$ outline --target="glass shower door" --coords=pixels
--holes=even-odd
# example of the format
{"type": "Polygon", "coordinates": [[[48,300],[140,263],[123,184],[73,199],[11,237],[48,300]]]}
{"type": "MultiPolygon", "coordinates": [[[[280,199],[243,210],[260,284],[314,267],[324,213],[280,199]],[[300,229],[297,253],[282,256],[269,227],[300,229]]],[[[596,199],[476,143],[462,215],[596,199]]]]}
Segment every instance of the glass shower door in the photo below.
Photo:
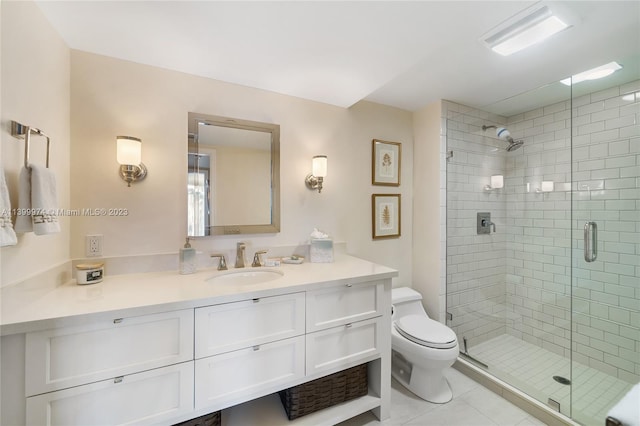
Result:
{"type": "Polygon", "coordinates": [[[572,260],[572,324],[571,417],[583,424],[603,425],[608,414],[640,378],[640,128],[638,122],[640,115],[640,80],[603,87],[600,83],[574,83],[572,102],[572,169],[573,173],[572,228],[573,251],[572,260]]]}

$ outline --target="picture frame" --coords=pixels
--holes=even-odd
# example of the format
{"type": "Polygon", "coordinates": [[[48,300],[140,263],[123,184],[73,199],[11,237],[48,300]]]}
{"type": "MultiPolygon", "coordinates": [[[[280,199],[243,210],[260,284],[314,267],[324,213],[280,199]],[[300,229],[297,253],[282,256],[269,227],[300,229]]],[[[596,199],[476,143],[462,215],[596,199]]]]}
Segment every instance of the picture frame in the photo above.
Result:
{"type": "Polygon", "coordinates": [[[401,194],[372,194],[372,238],[375,240],[379,239],[398,238],[401,236],[401,194]]]}
{"type": "Polygon", "coordinates": [[[382,186],[400,186],[401,162],[401,143],[381,140],[377,139],[373,139],[372,144],[372,184],[382,186]]]}

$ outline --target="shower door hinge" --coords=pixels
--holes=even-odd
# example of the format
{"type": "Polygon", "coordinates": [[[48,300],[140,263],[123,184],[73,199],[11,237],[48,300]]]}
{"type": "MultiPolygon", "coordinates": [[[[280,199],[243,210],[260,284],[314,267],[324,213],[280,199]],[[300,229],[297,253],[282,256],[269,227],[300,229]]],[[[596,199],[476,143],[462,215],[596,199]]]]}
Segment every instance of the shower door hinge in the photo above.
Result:
{"type": "Polygon", "coordinates": [[[548,398],[548,401],[547,405],[551,408],[558,412],[560,412],[560,403],[556,401],[551,398],[548,398]]]}

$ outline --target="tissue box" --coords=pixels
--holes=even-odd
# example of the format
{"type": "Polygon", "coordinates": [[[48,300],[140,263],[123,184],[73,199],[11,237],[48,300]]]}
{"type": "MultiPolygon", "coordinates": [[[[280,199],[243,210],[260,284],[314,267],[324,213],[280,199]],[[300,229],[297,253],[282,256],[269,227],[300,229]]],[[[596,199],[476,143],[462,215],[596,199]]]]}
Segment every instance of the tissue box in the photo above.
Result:
{"type": "Polygon", "coordinates": [[[333,262],[333,243],[332,239],[326,238],[320,239],[316,239],[312,238],[310,241],[310,262],[315,263],[329,263],[333,262]]]}

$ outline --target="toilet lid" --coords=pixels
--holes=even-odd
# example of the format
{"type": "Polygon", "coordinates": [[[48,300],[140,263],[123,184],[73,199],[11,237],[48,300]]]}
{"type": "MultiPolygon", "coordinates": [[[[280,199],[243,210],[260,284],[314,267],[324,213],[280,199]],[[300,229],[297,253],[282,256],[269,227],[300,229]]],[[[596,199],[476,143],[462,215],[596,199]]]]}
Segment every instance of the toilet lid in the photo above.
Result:
{"type": "Polygon", "coordinates": [[[453,330],[441,323],[422,315],[405,315],[395,322],[396,328],[400,334],[413,342],[425,346],[440,349],[445,349],[455,347],[457,338],[453,330]]]}

